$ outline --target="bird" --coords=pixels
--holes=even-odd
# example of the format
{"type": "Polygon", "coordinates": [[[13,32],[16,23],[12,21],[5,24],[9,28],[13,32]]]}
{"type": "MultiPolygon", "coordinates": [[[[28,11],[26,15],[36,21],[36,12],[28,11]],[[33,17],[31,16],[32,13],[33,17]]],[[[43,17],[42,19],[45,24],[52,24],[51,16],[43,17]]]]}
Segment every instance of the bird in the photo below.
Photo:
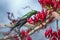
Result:
{"type": "Polygon", "coordinates": [[[20,20],[11,28],[10,32],[15,28],[19,26],[20,29],[27,21],[27,18],[29,18],[33,15],[37,13],[37,11],[35,10],[33,10],[29,12],[20,18],[20,20]]]}

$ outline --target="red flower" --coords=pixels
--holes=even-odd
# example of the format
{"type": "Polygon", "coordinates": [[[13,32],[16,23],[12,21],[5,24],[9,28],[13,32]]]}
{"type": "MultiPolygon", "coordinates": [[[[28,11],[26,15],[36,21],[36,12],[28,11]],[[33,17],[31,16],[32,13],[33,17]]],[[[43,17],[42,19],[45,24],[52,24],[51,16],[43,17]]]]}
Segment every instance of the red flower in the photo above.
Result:
{"type": "Polygon", "coordinates": [[[25,37],[29,36],[28,35],[27,31],[26,33],[25,31],[25,37]]]}
{"type": "Polygon", "coordinates": [[[37,22],[39,21],[39,18],[36,16],[34,16],[34,21],[37,22]]]}
{"type": "Polygon", "coordinates": [[[38,1],[42,6],[43,8],[45,6],[43,1],[45,0],[38,0],[38,1]]]}
{"type": "Polygon", "coordinates": [[[58,30],[57,34],[58,32],[58,36],[60,36],[60,30],[58,30]]]}
{"type": "Polygon", "coordinates": [[[40,20],[42,16],[40,12],[37,12],[37,16],[40,20]]]}
{"type": "Polygon", "coordinates": [[[40,14],[43,16],[41,16],[42,22],[46,19],[46,17],[44,13],[40,14]]]}
{"type": "Polygon", "coordinates": [[[42,4],[42,8],[43,7],[47,5],[51,5],[52,4],[52,0],[38,0],[39,3],[42,4]]]}
{"type": "Polygon", "coordinates": [[[47,38],[52,37],[52,28],[48,28],[50,29],[46,30],[45,35],[45,37],[49,37],[47,38]]]}
{"type": "Polygon", "coordinates": [[[53,37],[49,40],[58,40],[54,37],[53,37]]]}
{"type": "Polygon", "coordinates": [[[51,36],[49,32],[50,31],[46,31],[45,33],[45,37],[49,38],[51,36]]]}
{"type": "Polygon", "coordinates": [[[23,31],[22,29],[21,34],[23,37],[27,37],[28,35],[27,31],[26,33],[24,29],[23,31]]]}
{"type": "Polygon", "coordinates": [[[57,37],[57,32],[53,32],[52,35],[55,37],[57,37]]]}
{"type": "Polygon", "coordinates": [[[29,35],[27,39],[28,40],[32,40],[32,39],[29,35]]]}
{"type": "Polygon", "coordinates": [[[60,7],[59,3],[60,5],[60,0],[38,0],[41,5],[42,3],[42,7],[45,7],[46,9],[46,5],[48,8],[50,6],[51,8],[51,5],[56,12],[57,7],[58,8],[60,8],[60,7]]]}
{"type": "Polygon", "coordinates": [[[51,26],[48,30],[52,35],[52,29],[51,26]]]}
{"type": "Polygon", "coordinates": [[[58,40],[60,40],[60,36],[58,36],[58,40]]]}
{"type": "Polygon", "coordinates": [[[25,35],[25,31],[23,30],[22,29],[21,33],[24,38],[25,35]]]}
{"type": "Polygon", "coordinates": [[[39,3],[43,4],[43,0],[38,0],[39,3]]]}
{"type": "Polygon", "coordinates": [[[52,2],[51,6],[52,4],[54,8],[56,8],[59,2],[57,1],[52,1],[52,2]]]}
{"type": "Polygon", "coordinates": [[[46,18],[46,14],[43,9],[41,14],[39,11],[37,14],[37,16],[40,21],[41,18],[42,23],[46,18]]]}
{"type": "Polygon", "coordinates": [[[32,18],[27,18],[27,22],[31,24],[35,23],[34,22],[32,18]]]}
{"type": "Polygon", "coordinates": [[[57,8],[59,8],[60,10],[60,4],[58,4],[57,8]]]}
{"type": "Polygon", "coordinates": [[[53,0],[45,0],[43,1],[45,4],[49,4],[47,5],[51,4],[51,1],[53,0]]]}
{"type": "Polygon", "coordinates": [[[42,14],[41,12],[42,18],[41,16],[42,22],[46,19],[46,14],[47,16],[46,11],[45,13],[43,8],[42,10],[42,14]]]}

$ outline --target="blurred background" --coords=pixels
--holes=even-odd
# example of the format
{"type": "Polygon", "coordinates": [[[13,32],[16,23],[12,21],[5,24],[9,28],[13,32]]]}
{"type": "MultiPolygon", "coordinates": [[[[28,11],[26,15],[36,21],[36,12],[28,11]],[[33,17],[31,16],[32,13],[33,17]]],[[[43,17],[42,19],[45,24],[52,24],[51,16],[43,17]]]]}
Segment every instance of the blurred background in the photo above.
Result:
{"type": "MultiPolygon", "coordinates": [[[[2,24],[6,23],[9,23],[11,21],[9,21],[7,16],[7,12],[10,12],[14,14],[15,18],[20,17],[24,16],[23,15],[27,13],[33,9],[34,10],[41,11],[42,10],[41,6],[38,2],[38,0],[0,0],[0,23],[4,23],[2,24]],[[29,7],[31,8],[26,8],[25,10],[25,7],[29,7]]],[[[55,32],[56,30],[56,21],[52,22],[54,23],[49,24],[47,28],[45,29],[43,29],[38,32],[36,32],[33,34],[31,36],[33,40],[49,40],[45,38],[44,35],[45,30],[51,26],[55,32]]],[[[5,31],[3,32],[7,32],[11,29],[9,28],[0,28],[0,32],[5,31]]],[[[1,34],[0,33],[0,37],[3,37],[5,35],[1,34]]],[[[24,26],[20,29],[26,29],[26,27],[24,26]]],[[[60,24],[60,20],[59,23],[60,24]]],[[[60,25],[59,25],[59,26],[60,26],[60,25]]]]}

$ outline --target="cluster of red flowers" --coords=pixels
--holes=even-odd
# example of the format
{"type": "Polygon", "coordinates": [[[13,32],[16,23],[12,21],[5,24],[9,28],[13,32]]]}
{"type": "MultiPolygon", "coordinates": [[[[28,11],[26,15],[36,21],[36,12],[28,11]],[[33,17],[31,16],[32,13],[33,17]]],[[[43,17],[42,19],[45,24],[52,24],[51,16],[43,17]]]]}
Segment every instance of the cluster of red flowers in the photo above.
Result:
{"type": "Polygon", "coordinates": [[[59,9],[60,11],[60,0],[38,0],[38,1],[44,8],[49,7],[47,8],[51,8],[55,10],[59,9]]]}
{"type": "Polygon", "coordinates": [[[27,22],[31,24],[34,24],[36,22],[44,22],[44,21],[46,18],[46,11],[45,13],[43,9],[42,12],[36,12],[38,13],[33,16],[34,17],[27,18],[27,22]]]}
{"type": "Polygon", "coordinates": [[[23,40],[32,40],[32,39],[28,34],[30,31],[30,29],[26,30],[28,31],[22,30],[21,32],[22,38],[23,36],[23,40]]]}
{"type": "Polygon", "coordinates": [[[48,28],[50,29],[46,30],[45,35],[45,37],[50,38],[50,40],[60,40],[60,29],[56,32],[57,31],[52,31],[52,28],[48,28]]]}

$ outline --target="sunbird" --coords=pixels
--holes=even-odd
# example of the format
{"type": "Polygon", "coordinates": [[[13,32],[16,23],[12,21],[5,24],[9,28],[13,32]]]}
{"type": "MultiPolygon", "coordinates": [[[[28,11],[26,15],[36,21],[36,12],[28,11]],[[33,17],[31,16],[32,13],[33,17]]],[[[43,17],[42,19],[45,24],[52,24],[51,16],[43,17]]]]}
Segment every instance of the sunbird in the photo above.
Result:
{"type": "Polygon", "coordinates": [[[35,10],[33,10],[29,12],[20,18],[20,19],[14,26],[10,31],[11,31],[15,28],[19,26],[20,29],[27,21],[27,18],[30,18],[31,16],[36,14],[38,12],[35,10]]]}

